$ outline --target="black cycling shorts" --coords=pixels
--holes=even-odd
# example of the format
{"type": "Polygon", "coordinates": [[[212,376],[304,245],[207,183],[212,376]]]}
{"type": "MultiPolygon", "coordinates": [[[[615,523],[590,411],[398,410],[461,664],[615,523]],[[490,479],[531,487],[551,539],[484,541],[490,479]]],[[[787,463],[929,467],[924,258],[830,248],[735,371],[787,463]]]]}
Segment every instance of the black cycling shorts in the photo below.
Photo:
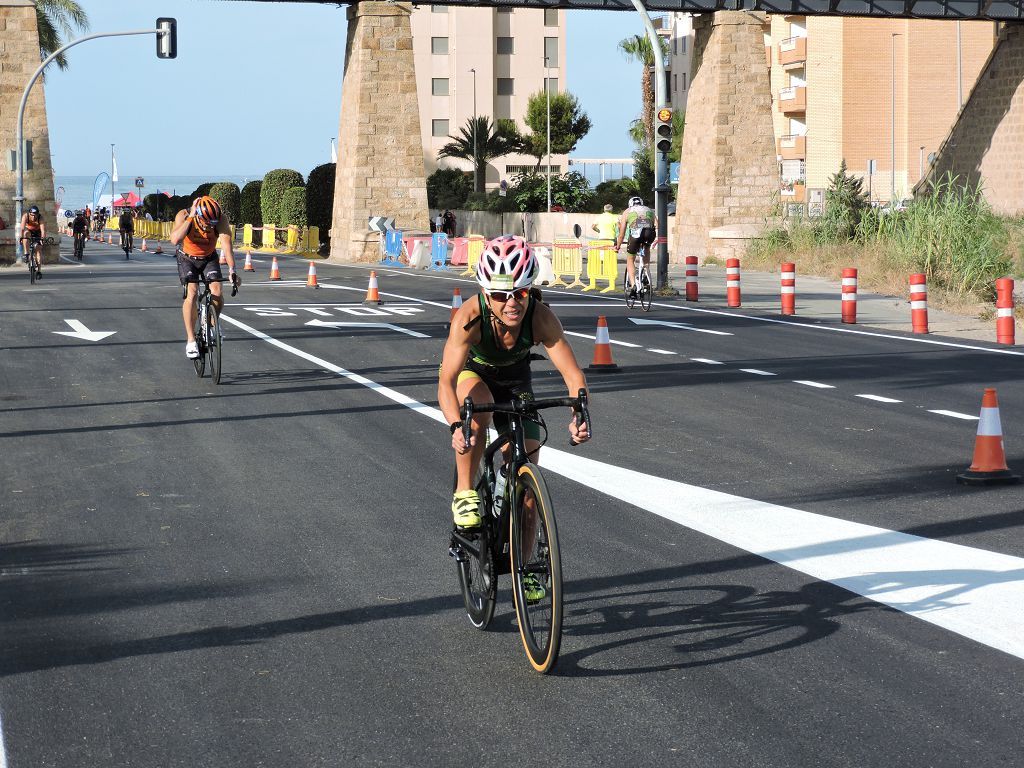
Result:
{"type": "Polygon", "coordinates": [[[208,257],[192,257],[180,252],[177,254],[177,259],[180,281],[183,285],[187,283],[198,283],[202,274],[207,282],[217,281],[222,279],[218,255],[216,251],[208,257]]]}
{"type": "MultiPolygon", "coordinates": [[[[493,366],[477,362],[471,358],[466,363],[463,370],[475,373],[488,388],[495,402],[505,402],[513,400],[524,394],[533,396],[530,362],[529,357],[522,361],[508,366],[493,366]]],[[[524,434],[527,439],[540,440],[540,425],[535,422],[523,419],[524,434]]],[[[493,424],[499,434],[506,434],[509,429],[509,418],[507,414],[493,413],[493,424]]]]}
{"type": "MultiPolygon", "coordinates": [[[[640,237],[629,237],[627,244],[627,252],[631,255],[636,255],[641,245],[646,247],[651,245],[654,241],[657,233],[653,227],[645,227],[641,229],[640,237]]],[[[649,253],[649,248],[646,249],[649,253]]]]}

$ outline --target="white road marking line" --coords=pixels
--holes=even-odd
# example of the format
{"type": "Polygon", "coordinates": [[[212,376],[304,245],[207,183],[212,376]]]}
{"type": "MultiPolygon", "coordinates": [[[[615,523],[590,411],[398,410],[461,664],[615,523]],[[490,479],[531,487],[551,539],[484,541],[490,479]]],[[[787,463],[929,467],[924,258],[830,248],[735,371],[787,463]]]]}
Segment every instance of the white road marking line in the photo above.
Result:
{"type": "Polygon", "coordinates": [[[901,400],[880,396],[869,394],[857,394],[856,397],[884,403],[894,404],[901,403],[901,400]]]}
{"type": "Polygon", "coordinates": [[[675,355],[679,353],[673,351],[657,349],[653,348],[649,348],[645,351],[651,352],[656,354],[669,355],[675,355]]]}
{"type": "MultiPolygon", "coordinates": [[[[597,491],[774,562],[842,588],[1024,660],[1024,614],[1019,609],[1024,602],[1024,559],[951,543],[929,539],[728,494],[649,475],[546,447],[543,467],[597,491]]],[[[223,320],[281,349],[364,386],[439,423],[446,423],[443,414],[437,409],[271,337],[224,314],[223,320]]]]}
{"type": "Polygon", "coordinates": [[[776,376],[777,374],[771,372],[765,371],[758,369],[753,369],[746,368],[740,369],[742,372],[746,372],[752,374],[762,376],[776,376]]]}
{"type": "MultiPolygon", "coordinates": [[[[610,339],[608,343],[631,348],[641,348],[641,345],[610,339]]],[[[595,335],[590,335],[577,332],[564,331],[565,334],[587,339],[594,341],[596,339],[595,335]]]]}
{"type": "Polygon", "coordinates": [[[980,417],[952,411],[939,409],[935,410],[928,410],[929,413],[946,416],[963,420],[977,421],[980,417]]]}
{"type": "Polygon", "coordinates": [[[712,365],[724,365],[724,363],[719,361],[703,358],[690,358],[690,360],[701,363],[712,365]]]}
{"type": "Polygon", "coordinates": [[[825,389],[834,389],[834,386],[812,381],[806,380],[794,380],[794,383],[796,383],[816,388],[825,389]]]}

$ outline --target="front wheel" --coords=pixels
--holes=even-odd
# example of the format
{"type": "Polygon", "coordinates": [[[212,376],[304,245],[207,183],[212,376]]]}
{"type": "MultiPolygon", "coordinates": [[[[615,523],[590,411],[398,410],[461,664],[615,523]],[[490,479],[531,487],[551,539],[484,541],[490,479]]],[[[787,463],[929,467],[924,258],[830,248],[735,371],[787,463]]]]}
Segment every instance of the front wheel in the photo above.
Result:
{"type": "Polygon", "coordinates": [[[554,513],[544,479],[537,467],[529,463],[522,466],[516,479],[515,504],[510,524],[510,547],[514,597],[519,629],[527,656],[534,669],[542,674],[551,671],[557,660],[560,646],[563,604],[560,552],[554,513]]]}
{"type": "Polygon", "coordinates": [[[221,356],[222,342],[218,313],[212,306],[208,310],[210,320],[207,337],[206,351],[209,361],[212,381],[216,384],[220,384],[222,368],[221,364],[222,360],[221,356]]]}
{"type": "Polygon", "coordinates": [[[636,294],[633,290],[633,284],[630,280],[629,276],[627,272],[624,278],[624,291],[625,301],[628,308],[632,309],[635,304],[636,298],[636,294]]]}
{"type": "Polygon", "coordinates": [[[192,359],[197,376],[201,377],[204,375],[206,363],[206,348],[204,340],[205,338],[203,325],[204,317],[203,319],[204,312],[201,307],[196,315],[196,322],[194,328],[195,337],[199,353],[197,357],[192,359]]]}

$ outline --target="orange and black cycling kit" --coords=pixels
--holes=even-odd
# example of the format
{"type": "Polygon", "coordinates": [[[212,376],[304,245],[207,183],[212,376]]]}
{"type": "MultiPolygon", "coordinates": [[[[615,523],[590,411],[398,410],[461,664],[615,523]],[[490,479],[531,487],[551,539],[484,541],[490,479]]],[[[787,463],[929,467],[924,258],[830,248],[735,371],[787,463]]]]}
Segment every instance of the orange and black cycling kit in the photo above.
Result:
{"type": "Polygon", "coordinates": [[[32,238],[39,239],[41,236],[41,220],[38,219],[34,221],[30,217],[26,219],[23,236],[25,238],[32,238]]]}
{"type": "Polygon", "coordinates": [[[197,259],[207,258],[215,253],[218,237],[217,227],[209,224],[203,232],[193,219],[181,245],[182,250],[187,256],[197,259]]]}

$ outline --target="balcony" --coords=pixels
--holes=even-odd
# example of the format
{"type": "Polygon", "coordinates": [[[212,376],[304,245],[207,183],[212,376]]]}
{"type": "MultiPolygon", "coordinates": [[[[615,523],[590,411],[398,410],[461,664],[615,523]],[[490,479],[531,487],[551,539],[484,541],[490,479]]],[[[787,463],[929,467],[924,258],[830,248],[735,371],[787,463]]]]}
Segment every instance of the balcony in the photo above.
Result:
{"type": "Polygon", "coordinates": [[[792,182],[783,182],[780,191],[781,203],[801,203],[805,202],[805,196],[806,185],[804,181],[796,181],[792,182]]]}
{"type": "Polygon", "coordinates": [[[779,93],[779,109],[783,114],[798,113],[806,112],[806,86],[792,86],[782,89],[779,93]]]}
{"type": "Polygon", "coordinates": [[[786,135],[780,137],[777,141],[777,154],[781,160],[804,160],[806,157],[806,137],[802,135],[786,135]]]}
{"type": "Polygon", "coordinates": [[[784,66],[802,64],[806,62],[807,54],[807,37],[791,37],[781,41],[778,45],[778,55],[779,65],[784,66]]]}

